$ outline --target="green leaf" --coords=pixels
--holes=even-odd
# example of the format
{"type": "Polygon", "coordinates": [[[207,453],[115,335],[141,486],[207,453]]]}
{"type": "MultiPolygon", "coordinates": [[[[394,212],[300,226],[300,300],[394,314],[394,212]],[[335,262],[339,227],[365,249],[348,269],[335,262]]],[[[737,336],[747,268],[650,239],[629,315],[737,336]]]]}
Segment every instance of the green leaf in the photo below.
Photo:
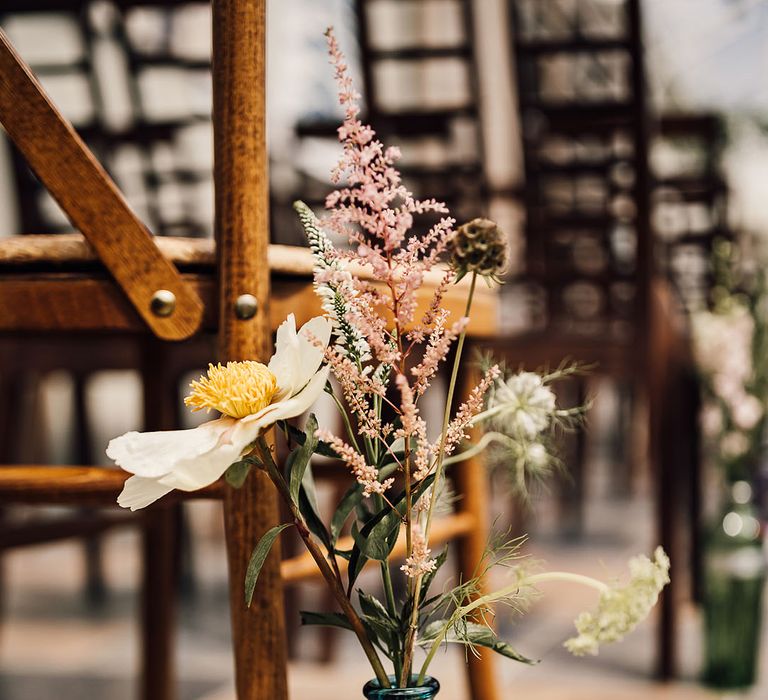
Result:
{"type": "Polygon", "coordinates": [[[491,649],[501,655],[519,662],[531,665],[537,664],[538,661],[525,657],[508,644],[497,637],[494,631],[485,625],[473,622],[461,621],[454,625],[448,620],[436,620],[426,626],[417,642],[422,645],[428,645],[434,642],[448,625],[449,627],[444,639],[445,642],[462,644],[469,647],[479,646],[491,649]]]}
{"type": "MultiPolygon", "coordinates": [[[[332,518],[330,532],[332,540],[335,543],[340,535],[344,524],[353,510],[359,505],[363,498],[363,486],[356,483],[348,489],[342,498],[337,507],[332,518]]],[[[385,479],[397,470],[397,464],[391,463],[379,469],[379,480],[385,479]]]]}
{"type": "Polygon", "coordinates": [[[399,633],[400,629],[399,621],[391,617],[388,611],[380,601],[373,596],[358,590],[359,599],[362,612],[365,619],[377,632],[381,637],[385,637],[394,633],[399,633]]]}
{"type": "MultiPolygon", "coordinates": [[[[302,430],[291,424],[286,422],[283,422],[285,428],[293,439],[300,445],[304,444],[306,440],[306,435],[302,430]]],[[[326,457],[338,459],[339,455],[326,442],[318,441],[315,449],[315,453],[326,457]]]]}
{"type": "Polygon", "coordinates": [[[314,479],[312,466],[310,462],[304,473],[301,484],[302,487],[305,491],[308,499],[317,514],[319,512],[319,507],[317,499],[315,480],[314,479]]]}
{"type": "Polygon", "coordinates": [[[300,611],[301,625],[309,625],[335,627],[341,628],[349,630],[353,630],[352,626],[347,617],[343,613],[335,612],[321,613],[305,611],[300,611]]]}
{"type": "Polygon", "coordinates": [[[352,550],[346,550],[334,549],[335,554],[348,561],[350,560],[352,552],[352,550]]]}
{"type": "Polygon", "coordinates": [[[428,600],[427,595],[430,587],[436,575],[440,568],[446,561],[448,553],[448,547],[446,546],[435,559],[435,565],[434,569],[425,575],[422,582],[420,597],[421,603],[420,607],[424,606],[428,600]]]}
{"type": "Polygon", "coordinates": [[[308,528],[325,546],[329,553],[333,551],[333,544],[331,541],[330,536],[315,507],[304,485],[302,483],[299,493],[298,508],[308,528]]]}
{"type": "Polygon", "coordinates": [[[299,492],[305,472],[318,443],[317,437],[315,436],[318,426],[317,420],[314,414],[310,414],[306,424],[305,435],[305,439],[302,445],[294,450],[295,456],[292,461],[290,474],[289,489],[291,497],[294,503],[298,503],[299,492]]]}
{"type": "Polygon", "coordinates": [[[227,483],[234,488],[238,489],[242,487],[252,467],[260,464],[257,459],[247,457],[230,465],[225,472],[224,477],[227,483]]]}
{"type": "MultiPolygon", "coordinates": [[[[355,543],[349,557],[349,561],[347,573],[348,577],[347,593],[347,597],[350,597],[354,584],[366,563],[368,559],[362,552],[359,546],[355,543]]],[[[353,538],[356,528],[356,524],[353,524],[353,538]]]]}
{"type": "Polygon", "coordinates": [[[331,521],[330,532],[331,538],[334,543],[338,540],[345,522],[357,504],[363,497],[363,487],[359,484],[355,484],[348,489],[337,506],[331,521]]]}
{"type": "Polygon", "coordinates": [[[250,608],[257,580],[265,560],[274,542],[282,530],[290,526],[290,522],[273,527],[262,536],[252,553],[247,569],[245,583],[245,597],[246,605],[250,608]]]}
{"type": "MultiPolygon", "coordinates": [[[[405,490],[392,500],[395,511],[388,504],[377,513],[370,517],[359,532],[353,527],[352,535],[355,542],[350,559],[348,570],[348,583],[347,594],[350,595],[355,581],[369,557],[363,552],[363,548],[368,548],[367,540],[374,528],[387,518],[397,518],[398,524],[405,511],[405,490]]],[[[378,532],[370,546],[377,555],[382,542],[389,548],[383,560],[389,555],[396,541],[396,531],[390,519],[378,532]]],[[[412,499],[414,503],[432,483],[434,479],[434,473],[422,481],[412,493],[412,499]]]]}
{"type": "Polygon", "coordinates": [[[372,559],[385,562],[394,545],[391,534],[399,532],[401,517],[397,510],[390,512],[366,534],[358,531],[356,522],[352,527],[352,536],[356,545],[368,559],[372,559]]]}

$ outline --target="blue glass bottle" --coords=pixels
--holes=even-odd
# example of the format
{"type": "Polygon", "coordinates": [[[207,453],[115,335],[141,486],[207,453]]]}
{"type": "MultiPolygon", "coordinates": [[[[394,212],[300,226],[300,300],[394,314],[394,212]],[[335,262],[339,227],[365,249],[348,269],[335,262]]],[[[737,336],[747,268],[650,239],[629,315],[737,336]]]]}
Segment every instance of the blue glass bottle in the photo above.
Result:
{"type": "MultiPolygon", "coordinates": [[[[368,682],[363,689],[363,693],[366,700],[430,700],[436,696],[440,689],[439,683],[436,679],[426,676],[422,685],[418,687],[398,688],[394,687],[388,688],[382,688],[378,680],[374,679],[368,682]]],[[[389,676],[390,682],[395,686],[395,676],[389,676]]],[[[416,682],[417,676],[412,676],[412,682],[416,682]]]]}

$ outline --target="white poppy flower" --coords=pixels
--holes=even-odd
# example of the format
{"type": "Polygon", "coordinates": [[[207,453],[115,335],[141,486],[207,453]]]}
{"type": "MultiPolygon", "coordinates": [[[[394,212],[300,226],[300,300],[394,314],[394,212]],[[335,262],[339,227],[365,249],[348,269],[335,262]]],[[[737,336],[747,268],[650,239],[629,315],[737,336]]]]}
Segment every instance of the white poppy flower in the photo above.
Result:
{"type": "Polygon", "coordinates": [[[145,507],[174,489],[193,491],[208,485],[220,478],[231,464],[239,460],[251,443],[266,429],[277,421],[297,416],[308,410],[324,389],[331,368],[322,366],[323,348],[330,340],[331,326],[324,317],[314,317],[297,332],[295,318],[292,313],[278,328],[275,353],[267,366],[253,361],[227,363],[226,367],[210,365],[207,375],[192,384],[192,393],[184,401],[195,410],[217,410],[223,414],[220,418],[202,424],[194,429],[140,433],[130,432],[111,440],[106,454],[121,467],[134,475],[127,480],[118,500],[119,505],[135,510],[145,507]]]}

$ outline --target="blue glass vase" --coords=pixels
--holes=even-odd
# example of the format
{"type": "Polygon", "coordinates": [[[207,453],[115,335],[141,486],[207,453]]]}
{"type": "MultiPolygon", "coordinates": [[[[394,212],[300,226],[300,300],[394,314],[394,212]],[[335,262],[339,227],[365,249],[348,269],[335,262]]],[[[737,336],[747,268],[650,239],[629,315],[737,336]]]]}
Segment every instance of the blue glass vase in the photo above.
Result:
{"type": "MultiPolygon", "coordinates": [[[[398,688],[394,687],[388,688],[382,688],[378,680],[374,679],[370,681],[364,686],[363,691],[364,697],[368,700],[430,700],[436,696],[440,689],[439,683],[436,679],[426,676],[422,685],[418,687],[398,688]]],[[[395,686],[395,676],[389,676],[390,682],[395,686]]],[[[418,678],[415,675],[411,677],[414,684],[418,678]]]]}

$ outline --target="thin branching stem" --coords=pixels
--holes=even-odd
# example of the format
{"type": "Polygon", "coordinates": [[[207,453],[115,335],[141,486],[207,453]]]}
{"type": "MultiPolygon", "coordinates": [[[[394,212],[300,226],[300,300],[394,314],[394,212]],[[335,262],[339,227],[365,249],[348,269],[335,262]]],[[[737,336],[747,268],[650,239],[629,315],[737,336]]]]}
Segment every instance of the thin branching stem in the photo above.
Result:
{"type": "MultiPolygon", "coordinates": [[[[453,401],[466,334],[466,325],[458,339],[446,400],[434,479],[431,489],[431,495],[426,517],[426,522],[424,530],[424,539],[428,542],[430,528],[444,466],[444,458],[445,446],[453,401]]],[[[403,666],[401,674],[401,685],[411,677],[411,670],[418,626],[418,620],[421,586],[423,576],[419,575],[413,581],[413,606],[405,642],[403,666]]],[[[469,317],[473,300],[477,278],[477,272],[473,272],[471,279],[464,316],[469,317]]]]}
{"type": "MultiPolygon", "coordinates": [[[[369,661],[376,676],[382,687],[390,687],[389,679],[378,655],[369,638],[362,621],[346,595],[340,578],[332,569],[321,549],[313,539],[301,513],[290,495],[289,489],[272,456],[270,448],[263,437],[259,437],[256,446],[267,474],[290,509],[297,530],[310,554],[314,560],[359,640],[365,654],[369,661]]],[[[332,551],[328,556],[334,556],[332,551]]]]}
{"type": "Polygon", "coordinates": [[[342,417],[344,423],[350,440],[355,450],[361,453],[359,446],[357,442],[355,433],[352,427],[349,416],[344,406],[334,392],[329,392],[342,417]]]}
{"type": "Polygon", "coordinates": [[[464,619],[480,608],[486,608],[495,602],[502,601],[519,595],[521,590],[544,582],[564,582],[581,584],[595,589],[602,593],[609,591],[609,586],[603,582],[593,578],[579,574],[568,572],[553,571],[525,576],[514,583],[491,593],[477,597],[466,604],[456,608],[433,642],[421,667],[416,685],[420,685],[423,681],[429,666],[440,647],[444,642],[449,631],[459,620],[464,619]]]}

